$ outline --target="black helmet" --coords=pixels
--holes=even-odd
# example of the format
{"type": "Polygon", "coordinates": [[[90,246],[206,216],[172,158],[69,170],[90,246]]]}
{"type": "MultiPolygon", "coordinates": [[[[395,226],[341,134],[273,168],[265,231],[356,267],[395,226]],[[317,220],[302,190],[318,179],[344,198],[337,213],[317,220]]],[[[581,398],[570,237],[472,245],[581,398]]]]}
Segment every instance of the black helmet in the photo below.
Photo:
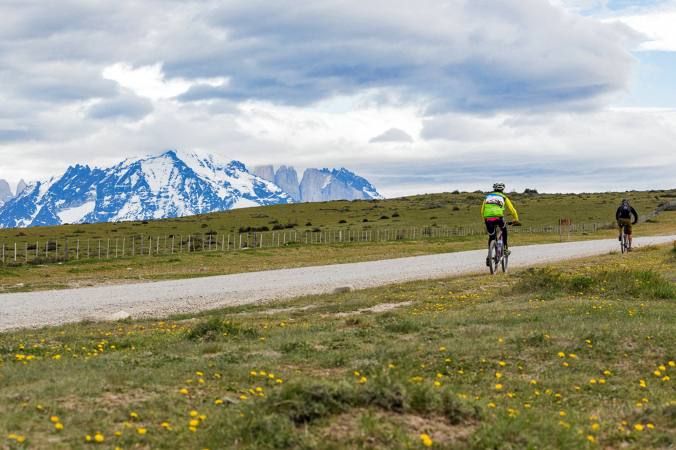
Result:
{"type": "Polygon", "coordinates": [[[505,187],[505,184],[503,183],[495,183],[493,186],[493,190],[496,191],[500,192],[504,191],[505,187]]]}
{"type": "Polygon", "coordinates": [[[624,205],[629,205],[629,201],[626,199],[622,199],[621,204],[624,205]]]}

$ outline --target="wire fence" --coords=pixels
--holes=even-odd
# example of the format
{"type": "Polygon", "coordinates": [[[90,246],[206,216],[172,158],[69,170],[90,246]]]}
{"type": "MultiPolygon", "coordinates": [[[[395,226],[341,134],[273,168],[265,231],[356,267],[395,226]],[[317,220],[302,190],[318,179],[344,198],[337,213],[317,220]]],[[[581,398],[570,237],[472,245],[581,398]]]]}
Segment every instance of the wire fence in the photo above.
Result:
{"type": "MultiPolygon", "coordinates": [[[[199,234],[140,235],[108,238],[89,239],[67,238],[31,242],[21,241],[3,242],[0,251],[0,265],[45,264],[76,260],[109,259],[141,256],[174,255],[208,252],[223,252],[308,245],[344,244],[460,238],[485,234],[483,223],[470,226],[433,226],[385,227],[354,229],[349,227],[332,229],[260,231],[218,234],[215,230],[199,234]]],[[[562,239],[573,234],[587,234],[616,227],[615,222],[595,223],[571,223],[565,218],[555,225],[511,227],[511,234],[558,234],[562,239]]],[[[676,210],[676,200],[661,205],[654,211],[639,218],[639,222],[649,221],[664,211],[676,210]]]]}
{"type": "MultiPolygon", "coordinates": [[[[22,241],[3,242],[0,252],[1,263],[5,265],[33,264],[35,265],[76,260],[109,259],[139,256],[174,255],[207,252],[222,252],[307,245],[345,244],[458,238],[485,234],[484,225],[466,226],[387,227],[368,229],[341,228],[318,230],[289,230],[219,234],[214,231],[199,234],[141,235],[93,239],[66,238],[31,242],[22,241]]],[[[541,233],[548,234],[593,233],[600,229],[609,228],[613,224],[588,223],[565,226],[556,225],[546,226],[525,226],[511,229],[513,233],[541,233]]]]}

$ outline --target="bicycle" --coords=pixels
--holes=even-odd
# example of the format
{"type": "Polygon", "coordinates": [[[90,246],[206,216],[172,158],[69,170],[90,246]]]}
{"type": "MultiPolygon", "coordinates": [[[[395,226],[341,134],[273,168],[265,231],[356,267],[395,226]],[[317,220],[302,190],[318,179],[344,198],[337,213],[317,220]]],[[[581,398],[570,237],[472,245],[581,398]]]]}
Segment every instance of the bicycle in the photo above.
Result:
{"type": "Polygon", "coordinates": [[[620,239],[621,253],[624,254],[625,252],[629,252],[631,249],[629,242],[629,238],[627,233],[626,232],[627,225],[622,224],[621,229],[621,234],[620,239]]]}
{"type": "MultiPolygon", "coordinates": [[[[498,272],[498,267],[499,265],[503,273],[508,271],[508,255],[504,251],[504,244],[502,236],[502,227],[496,227],[496,237],[490,243],[488,249],[488,264],[491,275],[498,272]]],[[[512,225],[514,222],[508,222],[507,225],[512,225]]]]}

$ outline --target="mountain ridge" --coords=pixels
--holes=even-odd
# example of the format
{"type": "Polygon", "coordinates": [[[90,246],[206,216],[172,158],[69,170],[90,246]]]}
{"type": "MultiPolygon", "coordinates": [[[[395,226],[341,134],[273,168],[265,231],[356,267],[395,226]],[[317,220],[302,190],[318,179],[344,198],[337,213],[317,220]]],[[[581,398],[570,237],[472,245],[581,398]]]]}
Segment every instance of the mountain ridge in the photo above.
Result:
{"type": "MultiPolygon", "coordinates": [[[[0,206],[0,228],[86,223],[157,219],[186,216],[245,207],[293,203],[297,194],[291,194],[274,182],[258,176],[238,160],[220,161],[213,156],[167,150],[160,154],[127,159],[104,169],[78,164],[68,167],[62,175],[27,185],[23,190],[0,206]]],[[[369,182],[346,169],[321,169],[335,187],[320,192],[319,198],[342,196],[347,199],[358,198],[382,198],[369,182]]],[[[283,165],[277,170],[292,181],[296,170],[283,165]]],[[[293,182],[285,188],[293,191],[293,182]]]]}

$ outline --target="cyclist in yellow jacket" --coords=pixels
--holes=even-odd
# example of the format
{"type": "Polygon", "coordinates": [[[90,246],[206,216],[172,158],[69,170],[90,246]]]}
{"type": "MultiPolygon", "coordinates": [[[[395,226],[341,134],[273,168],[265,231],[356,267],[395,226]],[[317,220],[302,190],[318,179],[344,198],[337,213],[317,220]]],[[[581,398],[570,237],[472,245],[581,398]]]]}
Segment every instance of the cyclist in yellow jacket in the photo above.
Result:
{"type": "MultiPolygon", "coordinates": [[[[507,229],[504,219],[505,208],[506,206],[513,218],[513,225],[520,225],[518,214],[508,197],[504,193],[505,183],[495,183],[493,186],[493,192],[489,193],[485,198],[482,205],[481,212],[483,218],[489,235],[489,244],[495,238],[496,232],[496,227],[502,228],[502,234],[505,251],[505,255],[511,254],[507,246],[508,242],[507,229]]],[[[490,265],[488,257],[486,263],[490,265]]]]}

